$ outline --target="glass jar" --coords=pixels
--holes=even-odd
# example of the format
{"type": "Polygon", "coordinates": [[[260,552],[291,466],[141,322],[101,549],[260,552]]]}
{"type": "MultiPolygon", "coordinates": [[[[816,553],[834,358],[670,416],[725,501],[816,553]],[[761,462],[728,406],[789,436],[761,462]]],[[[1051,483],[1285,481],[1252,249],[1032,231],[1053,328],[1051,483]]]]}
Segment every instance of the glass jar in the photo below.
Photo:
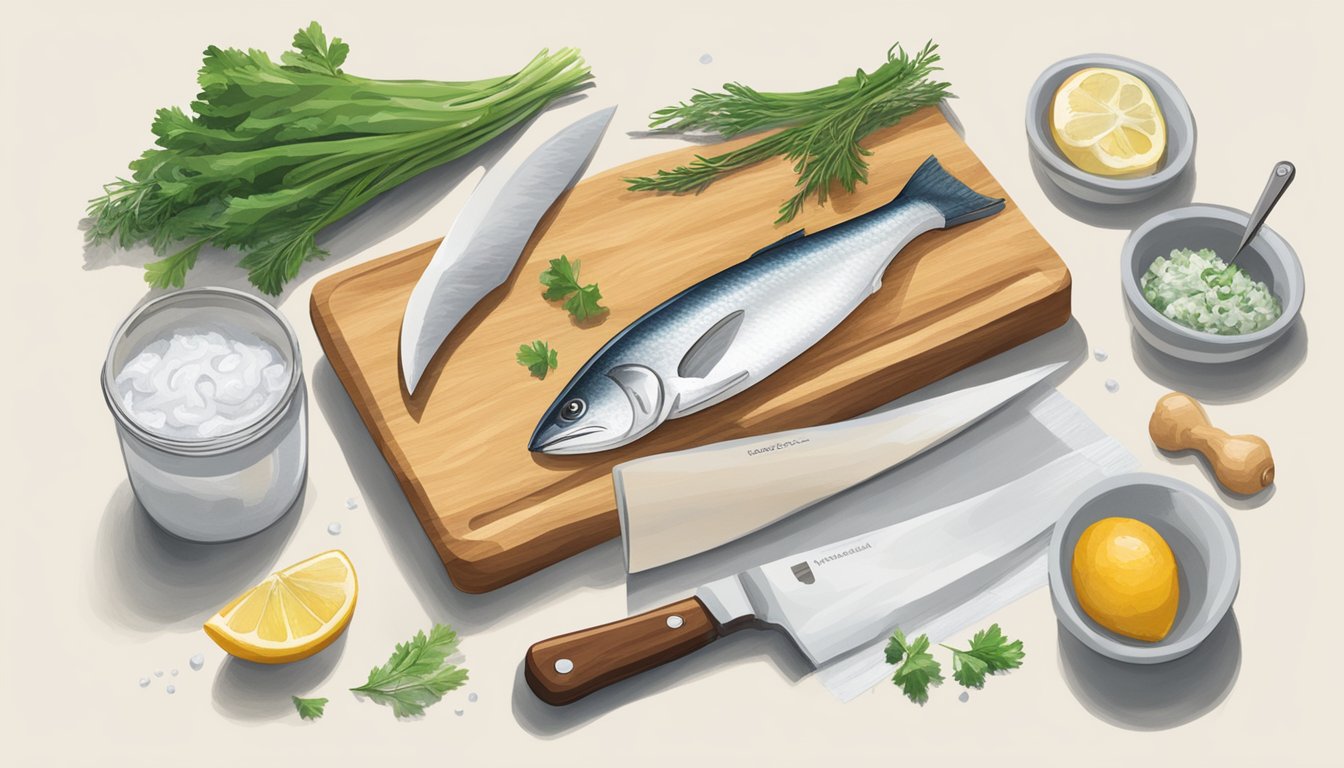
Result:
{"type": "Polygon", "coordinates": [[[149,301],[132,312],[113,335],[102,373],[102,391],[115,421],[129,481],[139,502],[157,523],[172,534],[194,541],[223,542],[255,534],[274,523],[293,505],[304,487],[307,465],[307,428],[306,393],[297,338],[289,323],[268,304],[243,292],[222,288],[201,288],[178,291],[149,301]],[[278,351],[289,372],[279,401],[252,422],[226,434],[188,438],[169,436],[146,427],[131,416],[118,394],[116,378],[126,364],[150,344],[178,332],[193,333],[215,330],[227,335],[250,334],[278,351]]]}

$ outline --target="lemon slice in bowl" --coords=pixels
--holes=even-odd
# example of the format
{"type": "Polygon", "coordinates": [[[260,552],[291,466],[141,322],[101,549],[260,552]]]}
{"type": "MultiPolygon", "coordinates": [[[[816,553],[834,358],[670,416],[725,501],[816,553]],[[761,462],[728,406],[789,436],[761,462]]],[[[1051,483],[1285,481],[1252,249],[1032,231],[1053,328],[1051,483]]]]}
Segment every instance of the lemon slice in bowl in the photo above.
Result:
{"type": "Polygon", "coordinates": [[[1056,144],[1068,160],[1085,172],[1112,177],[1131,177],[1149,175],[1156,170],[1166,147],[1166,127],[1161,111],[1151,90],[1141,79],[1125,71],[1108,68],[1086,68],[1073,73],[1056,91],[1051,111],[1051,133],[1056,144]]]}
{"type": "Polygon", "coordinates": [[[352,563],[341,550],[332,550],[317,555],[275,573],[233,600],[204,624],[205,633],[230,655],[262,664],[288,663],[312,656],[333,642],[348,625],[356,603],[358,584],[352,563]]]}

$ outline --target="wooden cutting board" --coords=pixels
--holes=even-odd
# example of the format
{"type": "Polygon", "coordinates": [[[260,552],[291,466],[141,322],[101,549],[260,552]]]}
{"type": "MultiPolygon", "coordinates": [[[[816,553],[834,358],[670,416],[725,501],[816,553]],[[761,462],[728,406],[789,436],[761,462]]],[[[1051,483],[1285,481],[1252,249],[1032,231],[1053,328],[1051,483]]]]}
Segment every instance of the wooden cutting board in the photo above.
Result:
{"type": "Polygon", "coordinates": [[[413,399],[406,394],[399,374],[398,335],[407,297],[438,245],[435,241],[359,265],[323,279],[312,292],[311,317],[325,352],[408,498],[458,590],[488,592],[619,534],[610,470],[614,464],[653,453],[853,417],[1065,323],[1070,314],[1070,275],[1065,266],[1010,199],[1000,215],[958,228],[921,235],[894,260],[880,290],[821,342],[761,383],[722,404],[664,425],[634,444],[598,455],[536,456],[525,448],[537,420],[581,365],[615,333],[665,299],[801,227],[813,232],[891,201],[920,163],[932,153],[954,175],[988,196],[1008,196],[937,109],[930,108],[869,137],[871,182],[820,207],[811,201],[790,225],[773,226],[778,204],[791,194],[794,176],[787,161],[763,163],[718,182],[696,197],[627,192],[622,180],[746,144],[751,137],[712,147],[683,148],[594,175],[561,199],[540,223],[511,278],[470,311],[437,354],[413,399]],[[581,326],[543,297],[538,275],[560,254],[581,262],[581,281],[599,283],[609,315],[581,326]],[[544,339],[559,351],[559,369],[539,381],[513,360],[518,345],[544,339]]]}

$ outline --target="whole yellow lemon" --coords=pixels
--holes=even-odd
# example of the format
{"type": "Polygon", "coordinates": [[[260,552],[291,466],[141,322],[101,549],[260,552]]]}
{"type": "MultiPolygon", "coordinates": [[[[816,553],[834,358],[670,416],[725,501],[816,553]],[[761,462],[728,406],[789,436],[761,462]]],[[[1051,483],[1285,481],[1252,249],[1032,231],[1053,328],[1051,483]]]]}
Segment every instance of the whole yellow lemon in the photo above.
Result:
{"type": "Polygon", "coordinates": [[[1118,634],[1144,641],[1155,642],[1164,638],[1173,626],[1179,602],[1179,589],[1176,560],[1167,542],[1149,525],[1131,518],[1112,517],[1097,521],[1084,530],[1074,550],[1072,566],[1072,578],[1075,594],[1084,612],[1100,625],[1118,634]]]}

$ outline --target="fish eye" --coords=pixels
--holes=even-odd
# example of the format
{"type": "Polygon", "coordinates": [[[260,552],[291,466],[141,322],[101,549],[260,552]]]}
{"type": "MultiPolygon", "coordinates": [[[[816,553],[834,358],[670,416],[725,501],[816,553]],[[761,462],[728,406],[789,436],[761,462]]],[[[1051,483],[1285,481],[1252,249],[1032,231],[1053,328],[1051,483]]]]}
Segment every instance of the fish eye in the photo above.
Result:
{"type": "Polygon", "coordinates": [[[575,398],[564,403],[560,410],[560,417],[566,421],[574,421],[581,417],[586,411],[586,404],[584,400],[580,398],[575,398]]]}

